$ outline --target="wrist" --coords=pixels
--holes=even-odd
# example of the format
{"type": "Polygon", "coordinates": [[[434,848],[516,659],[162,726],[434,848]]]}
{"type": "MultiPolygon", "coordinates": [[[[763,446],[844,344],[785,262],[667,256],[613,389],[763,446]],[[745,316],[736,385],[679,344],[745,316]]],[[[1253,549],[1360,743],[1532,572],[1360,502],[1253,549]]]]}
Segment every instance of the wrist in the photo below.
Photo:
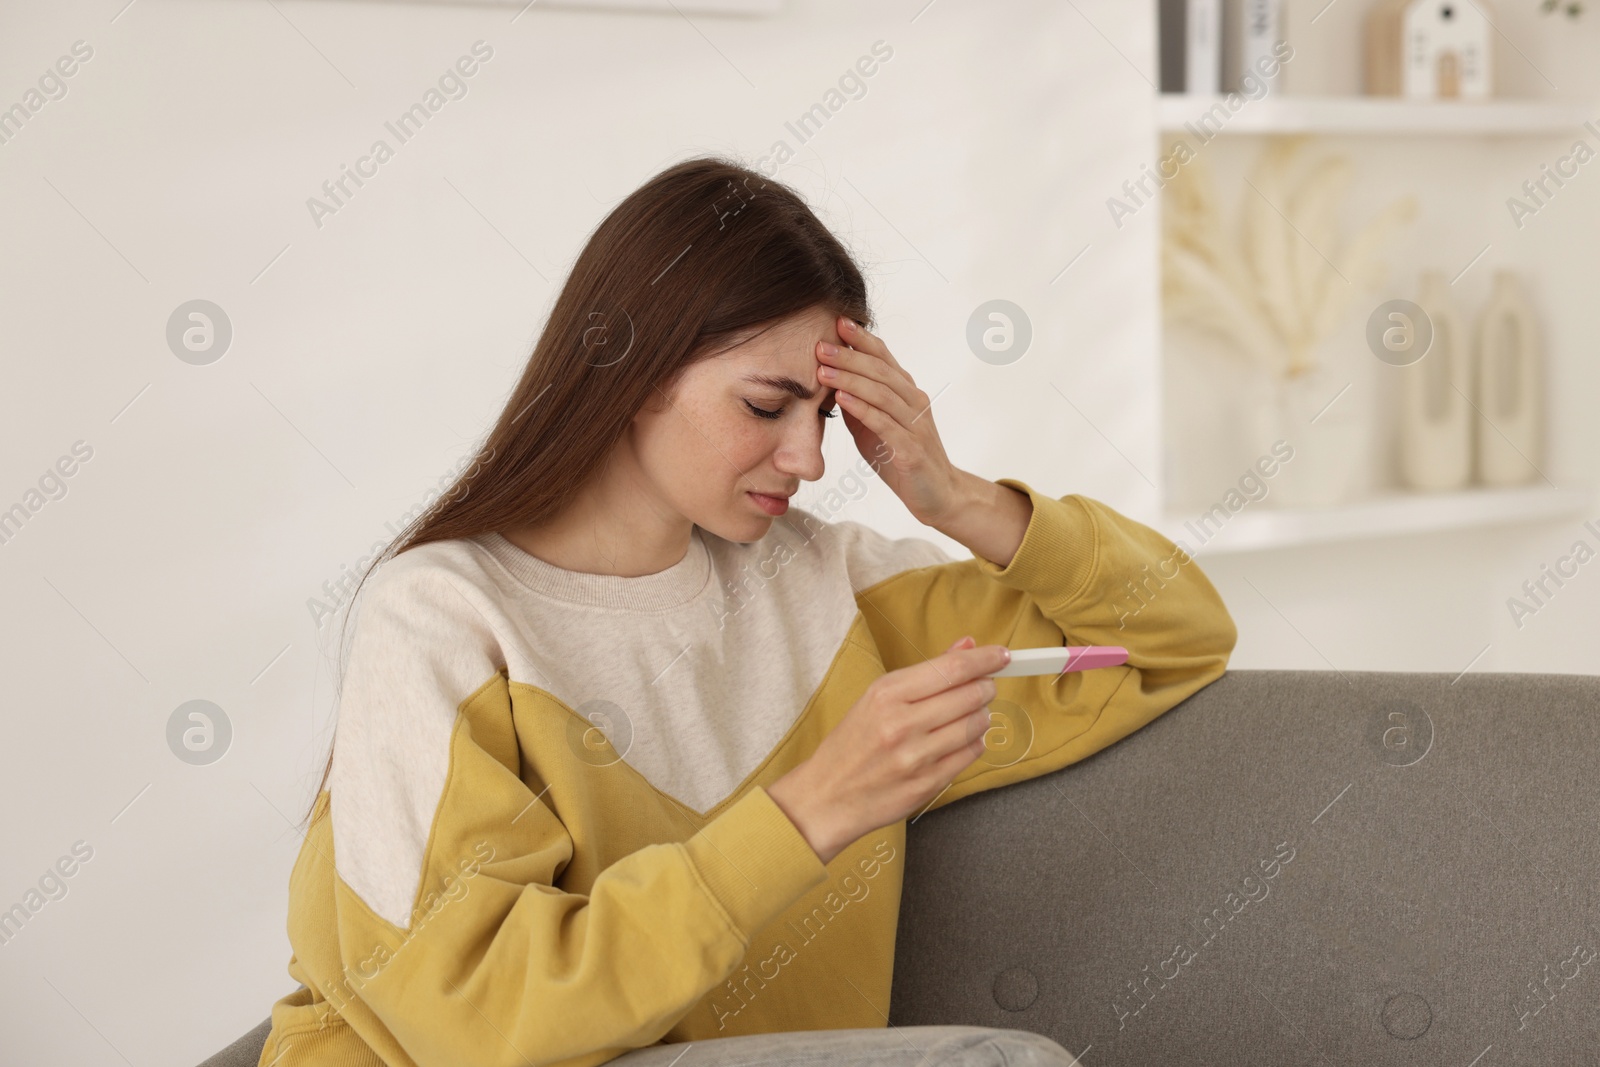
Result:
{"type": "Polygon", "coordinates": [[[971,474],[962,474],[964,489],[955,495],[958,505],[949,509],[935,528],[973,553],[974,557],[990,561],[1000,568],[1007,568],[1019,548],[1032,521],[1033,508],[1030,496],[1021,490],[971,474]]]}
{"type": "Polygon", "coordinates": [[[830,862],[849,841],[840,839],[828,814],[826,805],[816,802],[817,792],[804,779],[804,771],[810,761],[805,761],[766,788],[768,795],[791,822],[824,864],[830,862]]]}
{"type": "Polygon", "coordinates": [[[951,487],[947,495],[947,502],[940,512],[924,521],[924,525],[945,532],[947,526],[957,523],[963,515],[971,514],[975,508],[979,507],[986,491],[996,488],[993,482],[958,468],[953,471],[951,487]]]}

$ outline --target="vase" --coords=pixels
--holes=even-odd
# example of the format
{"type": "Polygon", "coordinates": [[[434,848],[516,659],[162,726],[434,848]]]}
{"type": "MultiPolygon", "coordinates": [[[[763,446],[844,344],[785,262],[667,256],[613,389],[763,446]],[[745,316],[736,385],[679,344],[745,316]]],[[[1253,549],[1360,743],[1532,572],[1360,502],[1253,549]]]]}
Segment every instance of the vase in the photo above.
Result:
{"type": "Polygon", "coordinates": [[[1435,269],[1423,271],[1417,299],[1431,323],[1432,342],[1416,362],[1388,368],[1386,376],[1396,393],[1398,414],[1398,464],[1401,484],[1409,488],[1428,492],[1463,488],[1471,477],[1475,414],[1468,396],[1472,386],[1467,328],[1443,274],[1435,269]]]}
{"type": "Polygon", "coordinates": [[[1264,382],[1254,404],[1253,437],[1262,455],[1271,455],[1278,460],[1277,471],[1267,480],[1268,494],[1262,502],[1282,508],[1328,508],[1348,501],[1359,491],[1369,455],[1370,420],[1355,396],[1355,382],[1323,367],[1291,378],[1277,378],[1264,382]]]}
{"type": "Polygon", "coordinates": [[[1479,319],[1473,368],[1473,380],[1477,411],[1476,460],[1479,479],[1489,486],[1512,486],[1526,483],[1537,477],[1542,450],[1544,397],[1543,358],[1538,322],[1525,289],[1513,272],[1496,270],[1490,297],[1479,319]]]}

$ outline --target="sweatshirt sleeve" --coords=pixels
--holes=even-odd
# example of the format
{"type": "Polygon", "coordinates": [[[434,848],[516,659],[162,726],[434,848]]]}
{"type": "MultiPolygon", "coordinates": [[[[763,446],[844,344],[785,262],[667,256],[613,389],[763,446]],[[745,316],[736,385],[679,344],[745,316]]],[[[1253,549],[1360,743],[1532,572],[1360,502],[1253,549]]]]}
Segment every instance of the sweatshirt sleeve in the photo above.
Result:
{"type": "Polygon", "coordinates": [[[940,654],[966,633],[979,644],[1002,644],[1014,648],[1096,645],[1124,646],[1129,651],[1126,665],[1056,675],[997,678],[985,753],[963,770],[927,811],[972,794],[1060,769],[1122,739],[1221,676],[1236,641],[1236,627],[1223,601],[1194,559],[1164,536],[1097,501],[1077,494],[1052,499],[1009,477],[997,482],[1028,495],[1033,511],[1022,542],[1007,567],[982,558],[927,564],[926,554],[904,549],[899,555],[914,565],[857,597],[888,671],[909,666],[940,654]]]}
{"type": "Polygon", "coordinates": [[[651,1045],[742,962],[751,936],[828,875],[820,859],[763,788],[755,788],[686,840],[643,846],[599,872],[586,894],[556,887],[574,854],[575,840],[553,809],[551,794],[524,782],[525,750],[516,730],[512,691],[490,626],[472,600],[478,593],[437,568],[407,567],[368,580],[340,701],[330,799],[335,861],[334,909],[341,974],[317,976],[342,1016],[387,1061],[427,1067],[496,1067],[604,1061],[626,1050],[651,1045]]]}

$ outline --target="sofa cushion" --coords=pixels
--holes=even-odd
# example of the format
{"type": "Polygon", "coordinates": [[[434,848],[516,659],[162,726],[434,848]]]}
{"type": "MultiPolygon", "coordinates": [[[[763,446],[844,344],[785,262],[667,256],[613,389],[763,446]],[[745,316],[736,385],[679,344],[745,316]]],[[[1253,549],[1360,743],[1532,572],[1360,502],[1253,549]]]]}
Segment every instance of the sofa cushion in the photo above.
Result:
{"type": "Polygon", "coordinates": [[[1600,676],[1234,671],[1121,742],[1058,772],[960,800],[910,823],[890,1019],[893,1024],[970,1024],[1034,1030],[1094,1063],[1332,1064],[1337,1063],[1589,1063],[1600,1044],[1600,917],[1595,826],[1600,825],[1600,676]]]}
{"type": "Polygon", "coordinates": [[[263,1022],[222,1050],[205,1060],[199,1067],[257,1067],[261,1053],[271,1028],[270,1014],[263,1022]]]}

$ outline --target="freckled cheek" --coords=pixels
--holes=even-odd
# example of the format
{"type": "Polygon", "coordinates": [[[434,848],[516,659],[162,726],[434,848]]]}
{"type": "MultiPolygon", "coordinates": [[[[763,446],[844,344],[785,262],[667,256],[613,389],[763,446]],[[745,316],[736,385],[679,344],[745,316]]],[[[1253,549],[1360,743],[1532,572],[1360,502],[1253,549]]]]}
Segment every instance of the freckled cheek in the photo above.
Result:
{"type": "Polygon", "coordinates": [[[702,409],[686,413],[692,425],[686,422],[681,425],[680,443],[684,450],[694,457],[692,465],[709,477],[715,477],[730,485],[742,482],[741,472],[747,472],[765,462],[777,445],[777,432],[751,416],[739,417],[702,409]]]}
{"type": "Polygon", "coordinates": [[[723,454],[741,471],[747,471],[763,462],[775,448],[776,438],[775,432],[753,425],[730,430],[721,446],[723,454]]]}

